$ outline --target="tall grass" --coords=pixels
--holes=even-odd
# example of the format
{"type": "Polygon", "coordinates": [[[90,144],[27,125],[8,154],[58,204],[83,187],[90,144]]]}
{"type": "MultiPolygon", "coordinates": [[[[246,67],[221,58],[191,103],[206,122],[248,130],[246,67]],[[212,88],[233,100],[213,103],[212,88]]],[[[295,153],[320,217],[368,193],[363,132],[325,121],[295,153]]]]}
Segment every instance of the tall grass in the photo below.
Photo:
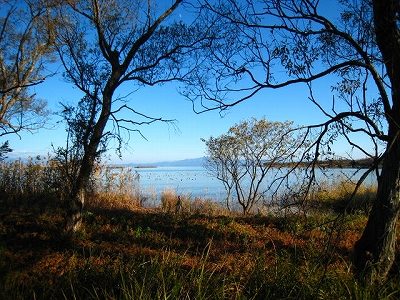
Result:
{"type": "MultiPolygon", "coordinates": [[[[29,205],[36,204],[39,206],[65,206],[72,184],[65,173],[66,169],[57,162],[51,159],[30,158],[27,162],[17,161],[0,163],[0,200],[4,205],[9,206],[29,205]]],[[[144,199],[139,192],[138,181],[138,176],[131,169],[125,168],[114,169],[104,165],[98,165],[91,179],[86,205],[90,208],[123,209],[131,210],[144,205],[144,199]]]]}
{"type": "Polygon", "coordinates": [[[362,185],[358,187],[357,192],[353,194],[356,188],[356,184],[348,180],[340,180],[335,183],[322,183],[313,189],[308,197],[308,201],[318,209],[330,209],[337,213],[345,212],[348,213],[360,213],[367,214],[376,196],[376,185],[362,185]]]}
{"type": "Polygon", "coordinates": [[[0,162],[0,200],[3,204],[12,206],[38,204],[52,204],[59,205],[65,199],[68,188],[66,184],[65,178],[56,164],[50,160],[37,158],[35,159],[31,158],[25,163],[19,160],[12,162],[0,162]]]}
{"type": "Polygon", "coordinates": [[[228,215],[233,214],[225,208],[222,204],[212,200],[213,199],[205,199],[198,197],[193,198],[189,195],[181,195],[177,194],[175,190],[171,189],[165,189],[161,194],[160,207],[162,211],[167,213],[182,214],[205,214],[209,216],[224,215],[228,215]]]}
{"type": "Polygon", "coordinates": [[[125,210],[133,210],[139,207],[143,207],[145,203],[145,199],[140,192],[139,187],[139,175],[130,168],[121,168],[111,167],[104,165],[99,165],[96,170],[95,174],[93,176],[93,187],[91,193],[89,193],[87,203],[88,208],[98,208],[116,210],[116,209],[125,210]]]}
{"type": "Polygon", "coordinates": [[[167,249],[161,254],[155,257],[116,257],[100,268],[93,264],[98,258],[90,254],[82,259],[79,253],[74,253],[68,258],[71,262],[76,261],[76,267],[56,278],[30,278],[21,273],[7,279],[0,292],[0,299],[147,299],[284,299],[355,299],[359,300],[378,299],[397,299],[400,295],[400,288],[394,277],[382,286],[362,286],[354,280],[349,270],[331,269],[327,272],[320,263],[309,258],[305,260],[304,253],[293,254],[285,250],[276,251],[273,262],[263,253],[247,258],[246,263],[252,267],[234,272],[221,268],[210,259],[213,245],[209,242],[200,254],[198,263],[188,267],[184,265],[185,257],[167,249]]]}

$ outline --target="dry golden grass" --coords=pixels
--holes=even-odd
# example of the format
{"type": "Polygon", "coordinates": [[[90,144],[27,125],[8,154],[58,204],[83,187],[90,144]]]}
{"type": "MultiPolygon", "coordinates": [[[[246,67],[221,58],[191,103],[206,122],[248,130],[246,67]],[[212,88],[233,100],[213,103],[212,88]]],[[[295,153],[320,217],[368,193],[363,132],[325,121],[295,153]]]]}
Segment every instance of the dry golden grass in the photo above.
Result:
{"type": "Polygon", "coordinates": [[[216,202],[211,199],[204,199],[197,197],[196,198],[190,201],[190,212],[196,214],[203,214],[211,216],[223,216],[236,215],[235,213],[227,210],[226,207],[221,204],[216,202]]]}
{"type": "MultiPolygon", "coordinates": [[[[334,251],[329,253],[329,261],[324,260],[326,242],[334,227],[327,231],[320,227],[314,227],[315,222],[324,221],[318,217],[303,220],[294,216],[285,218],[269,216],[211,216],[203,214],[169,214],[165,212],[145,209],[137,210],[127,209],[123,211],[111,207],[93,212],[87,211],[84,216],[84,229],[71,240],[59,239],[58,230],[62,224],[62,219],[56,214],[47,213],[35,214],[28,213],[24,215],[20,212],[0,214],[1,239],[8,242],[0,249],[2,259],[8,263],[0,263],[0,271],[5,275],[0,281],[3,291],[17,290],[27,296],[33,292],[48,299],[62,297],[62,291],[72,298],[91,297],[87,290],[95,287],[98,292],[121,293],[121,284],[125,281],[133,282],[138,281],[142,287],[149,285],[148,294],[157,299],[157,294],[151,294],[151,290],[166,287],[171,298],[173,288],[179,286],[196,299],[199,280],[204,280],[202,287],[210,299],[233,299],[237,297],[266,296],[263,287],[273,290],[277,298],[286,297],[291,289],[302,297],[315,297],[322,292],[334,295],[348,295],[343,287],[339,288],[341,280],[348,283],[353,281],[349,265],[352,246],[363,228],[346,228],[340,232],[341,239],[332,244],[334,251]],[[329,283],[338,285],[333,292],[328,285],[320,285],[319,290],[311,291],[324,276],[325,264],[330,275],[334,280],[329,283]],[[302,228],[307,228],[306,222],[312,225],[309,230],[293,231],[287,224],[301,224],[302,228]],[[222,291],[217,286],[224,282],[222,291]]],[[[104,298],[120,299],[115,295],[104,298]]],[[[359,222],[357,216],[350,220],[359,222]]],[[[135,295],[139,298],[140,290],[135,295]]]]}
{"type": "MultiPolygon", "coordinates": [[[[348,199],[352,194],[356,186],[356,184],[347,180],[343,180],[333,184],[322,183],[314,194],[313,196],[320,201],[328,201],[344,199],[348,199]]],[[[358,190],[356,195],[361,198],[367,196],[368,198],[372,196],[376,193],[376,186],[372,185],[361,185],[358,190]]]]}
{"type": "Polygon", "coordinates": [[[187,205],[188,204],[183,202],[188,202],[186,198],[182,196],[178,196],[174,189],[165,189],[161,194],[161,207],[162,211],[169,213],[175,212],[176,213],[181,212],[187,205]]]}
{"type": "Polygon", "coordinates": [[[140,198],[137,196],[129,194],[120,194],[113,192],[103,192],[101,193],[96,193],[88,195],[87,200],[85,204],[89,210],[92,209],[98,209],[119,210],[135,210],[141,207],[140,202],[140,198]]]}
{"type": "Polygon", "coordinates": [[[171,189],[165,189],[161,195],[160,207],[163,212],[170,213],[198,214],[205,214],[210,216],[227,215],[233,214],[228,211],[219,203],[210,199],[204,199],[197,197],[193,199],[189,196],[177,194],[175,190],[171,189]]]}
{"type": "Polygon", "coordinates": [[[308,195],[308,200],[311,204],[316,205],[318,209],[325,208],[332,209],[337,212],[347,211],[348,212],[353,212],[357,211],[367,213],[369,210],[371,204],[375,198],[376,192],[376,185],[362,185],[357,189],[357,193],[353,196],[356,186],[356,184],[347,180],[343,180],[332,184],[322,183],[308,195]]]}
{"type": "Polygon", "coordinates": [[[305,216],[293,214],[284,215],[252,215],[244,217],[227,211],[219,204],[212,201],[179,195],[173,190],[164,190],[158,209],[140,208],[140,195],[132,185],[132,179],[127,176],[122,179],[109,173],[109,181],[104,181],[88,198],[84,215],[84,227],[72,238],[65,238],[60,235],[64,221],[59,210],[34,210],[32,206],[17,209],[0,206],[0,299],[158,299],[245,299],[258,298],[262,299],[289,298],[308,299],[389,298],[398,296],[400,291],[398,273],[394,272],[386,288],[361,289],[351,274],[350,259],[353,245],[360,235],[367,218],[361,207],[373,197],[374,188],[361,189],[353,208],[356,214],[348,214],[337,224],[332,222],[347,204],[352,186],[344,184],[336,186],[326,186],[310,196],[310,200],[317,208],[305,216]]]}
{"type": "Polygon", "coordinates": [[[87,207],[94,209],[96,208],[114,210],[134,210],[141,207],[143,205],[142,196],[138,189],[138,174],[134,172],[131,168],[113,168],[106,166],[98,166],[93,177],[93,185],[92,192],[88,194],[87,207]]]}

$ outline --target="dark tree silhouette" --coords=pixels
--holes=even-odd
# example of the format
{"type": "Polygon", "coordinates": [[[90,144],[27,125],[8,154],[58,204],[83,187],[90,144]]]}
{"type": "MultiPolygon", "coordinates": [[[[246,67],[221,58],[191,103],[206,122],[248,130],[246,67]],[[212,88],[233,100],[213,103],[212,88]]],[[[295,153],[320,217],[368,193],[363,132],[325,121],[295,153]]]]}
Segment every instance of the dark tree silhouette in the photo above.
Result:
{"type": "Polygon", "coordinates": [[[207,41],[207,37],[200,32],[206,32],[206,28],[197,25],[174,21],[171,16],[182,5],[182,0],[169,1],[170,4],[149,1],[145,2],[116,0],[112,1],[95,0],[91,1],[66,1],[66,2],[61,8],[57,16],[62,26],[58,26],[57,42],[59,55],[64,66],[66,78],[82,91],[93,104],[96,112],[85,142],[84,152],[80,161],[79,171],[71,193],[71,208],[67,217],[66,232],[73,232],[79,228],[81,221],[81,214],[84,203],[85,191],[96,160],[101,142],[115,136],[121,142],[123,133],[140,132],[138,126],[160,121],[169,122],[173,121],[157,117],[152,117],[136,110],[129,102],[129,96],[116,98],[115,93],[121,85],[130,83],[131,92],[143,86],[152,86],[172,81],[182,81],[195,65],[189,58],[196,49],[201,49],[207,41]],[[110,120],[110,126],[106,126],[110,120]]]}
{"type": "Polygon", "coordinates": [[[325,122],[308,126],[309,132],[317,130],[318,135],[304,160],[311,154],[314,162],[331,152],[331,146],[340,135],[351,147],[371,158],[372,166],[360,179],[365,179],[367,173],[375,171],[378,177],[378,191],[365,229],[354,249],[354,262],[359,274],[363,273],[368,282],[385,280],[395,258],[396,228],[400,206],[400,64],[400,6],[397,0],[381,1],[377,0],[331,1],[325,5],[336,9],[325,13],[318,0],[267,0],[247,1],[228,0],[224,1],[199,1],[199,8],[206,20],[213,20],[220,29],[220,40],[209,51],[210,60],[202,66],[208,70],[208,76],[196,76],[185,94],[193,101],[195,111],[224,110],[250,98],[262,90],[283,88],[291,85],[304,84],[309,88],[309,100],[327,117],[325,122]],[[316,94],[313,84],[326,77],[332,82],[331,90],[322,97],[316,94]],[[369,150],[358,141],[361,134],[368,138],[372,146],[369,150]],[[382,168],[377,168],[381,162],[382,168]]]}

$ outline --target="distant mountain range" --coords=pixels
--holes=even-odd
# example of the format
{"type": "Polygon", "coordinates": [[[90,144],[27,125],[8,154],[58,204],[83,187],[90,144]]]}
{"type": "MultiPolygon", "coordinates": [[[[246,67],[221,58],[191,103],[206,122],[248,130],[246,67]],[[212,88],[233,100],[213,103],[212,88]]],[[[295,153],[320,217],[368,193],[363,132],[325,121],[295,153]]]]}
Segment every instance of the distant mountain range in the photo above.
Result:
{"type": "MultiPolygon", "coordinates": [[[[203,166],[206,159],[206,157],[200,157],[198,158],[188,159],[173,161],[166,161],[150,163],[116,163],[115,166],[122,166],[141,167],[145,168],[158,167],[194,167],[203,166]]],[[[6,156],[5,161],[14,161],[19,160],[24,163],[25,163],[31,159],[36,160],[40,156],[31,155],[33,156],[26,155],[22,155],[18,156],[12,152],[6,156]]],[[[45,157],[41,156],[41,161],[46,161],[45,157]]]]}
{"type": "Polygon", "coordinates": [[[199,158],[188,159],[173,161],[168,161],[149,163],[130,163],[126,165],[128,166],[137,167],[141,168],[162,167],[192,167],[203,166],[206,159],[205,157],[201,157],[199,158]]]}

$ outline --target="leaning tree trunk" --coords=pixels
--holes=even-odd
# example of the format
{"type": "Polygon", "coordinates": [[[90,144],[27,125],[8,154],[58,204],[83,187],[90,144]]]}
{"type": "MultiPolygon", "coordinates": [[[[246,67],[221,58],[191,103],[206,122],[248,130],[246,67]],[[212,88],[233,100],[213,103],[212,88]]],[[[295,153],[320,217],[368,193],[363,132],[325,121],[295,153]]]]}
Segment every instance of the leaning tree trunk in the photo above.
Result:
{"type": "Polygon", "coordinates": [[[85,195],[90,178],[93,168],[95,156],[91,155],[87,151],[82,159],[79,173],[75,182],[68,200],[69,200],[65,227],[64,229],[66,233],[71,234],[79,230],[82,224],[82,214],[85,201],[85,195]]]}
{"type": "Polygon", "coordinates": [[[103,93],[103,106],[98,120],[94,126],[93,131],[89,143],[85,148],[85,152],[81,162],[80,170],[70,196],[69,201],[69,207],[67,211],[66,221],[64,230],[68,234],[72,234],[78,230],[79,230],[82,224],[82,216],[85,200],[85,195],[94,166],[97,155],[99,145],[103,136],[103,133],[109,117],[111,109],[112,92],[106,92],[107,88],[103,93]]]}
{"type": "Polygon", "coordinates": [[[377,195],[372,207],[366,227],[354,250],[354,261],[356,269],[360,275],[364,275],[364,279],[368,282],[381,282],[385,280],[393,264],[395,258],[396,234],[396,224],[398,219],[400,207],[400,62],[400,33],[398,21],[398,15],[400,11],[400,5],[398,0],[373,0],[374,24],[377,44],[381,52],[391,87],[391,96],[392,103],[384,103],[385,115],[388,122],[388,140],[383,162],[381,174],[378,180],[378,186],[377,195]]]}
{"type": "Polygon", "coordinates": [[[378,188],[377,195],[372,207],[367,224],[361,237],[355,245],[354,254],[354,261],[357,272],[366,283],[380,283],[384,281],[393,264],[395,257],[397,233],[396,232],[396,226],[399,214],[400,202],[400,139],[396,137],[393,143],[389,144],[382,168],[382,172],[378,181],[378,188]]]}

